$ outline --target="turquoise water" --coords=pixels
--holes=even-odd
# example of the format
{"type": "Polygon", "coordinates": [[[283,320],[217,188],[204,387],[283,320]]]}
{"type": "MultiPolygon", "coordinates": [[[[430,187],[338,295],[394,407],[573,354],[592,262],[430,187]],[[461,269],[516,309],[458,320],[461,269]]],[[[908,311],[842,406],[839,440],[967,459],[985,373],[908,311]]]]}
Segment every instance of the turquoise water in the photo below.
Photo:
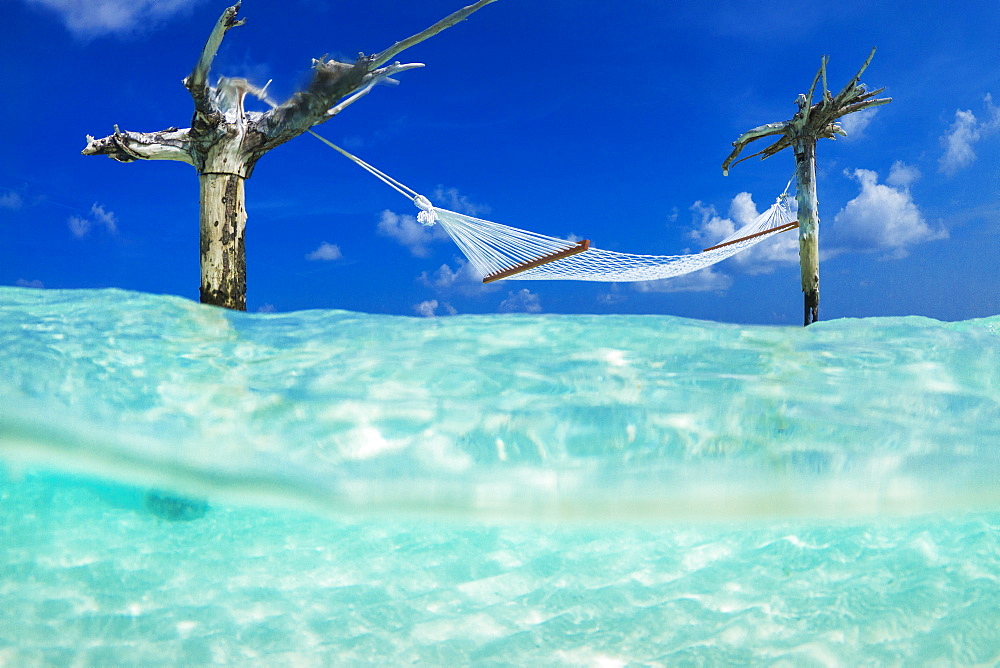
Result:
{"type": "Polygon", "coordinates": [[[0,665],[338,664],[525,665],[844,665],[908,663],[992,665],[1000,655],[1000,317],[955,323],[907,318],[825,321],[805,329],[727,325],[660,316],[464,316],[424,320],[326,310],[268,315],[225,312],[177,298],[116,291],[58,291],[0,288],[0,665]],[[173,521],[156,499],[188,498],[191,521],[173,521]]]}

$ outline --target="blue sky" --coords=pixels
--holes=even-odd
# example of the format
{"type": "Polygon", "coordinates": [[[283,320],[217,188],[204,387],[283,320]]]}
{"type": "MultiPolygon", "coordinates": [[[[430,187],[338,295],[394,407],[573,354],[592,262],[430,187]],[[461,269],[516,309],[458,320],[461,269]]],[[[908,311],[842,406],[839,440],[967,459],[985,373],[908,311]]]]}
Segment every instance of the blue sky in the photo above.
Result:
{"type": "MultiPolygon", "coordinates": [[[[792,116],[796,94],[806,91],[824,54],[829,55],[830,88],[840,90],[875,45],[879,50],[861,81],[895,99],[892,104],[846,119],[847,139],[820,140],[817,157],[821,224],[821,318],[915,314],[952,320],[1000,314],[1000,5],[993,1],[940,2],[664,2],[660,0],[498,0],[462,23],[399,56],[427,67],[398,74],[399,86],[383,86],[316,130],[446,207],[555,236],[577,235],[611,251],[674,255],[706,246],[716,232],[765,209],[781,191],[794,170],[791,152],[739,164],[724,178],[719,166],[742,131],[792,116]]],[[[80,154],[86,135],[105,136],[114,130],[151,131],[190,124],[192,103],[182,84],[226,1],[199,0],[0,0],[0,69],[6,89],[0,119],[7,135],[0,150],[0,284],[64,289],[115,287],[198,298],[198,180],[190,165],[165,161],[124,164],[80,154]]],[[[506,312],[667,314],[732,322],[798,324],[803,313],[793,232],[699,273],[655,283],[501,282],[482,287],[452,242],[414,224],[412,204],[313,138],[305,135],[266,154],[247,183],[248,311],[335,308],[405,315],[506,312]]],[[[377,52],[468,3],[464,0],[367,3],[314,0],[245,0],[241,12],[247,25],[228,32],[212,74],[247,77],[283,100],[308,81],[311,58],[377,52]]]]}

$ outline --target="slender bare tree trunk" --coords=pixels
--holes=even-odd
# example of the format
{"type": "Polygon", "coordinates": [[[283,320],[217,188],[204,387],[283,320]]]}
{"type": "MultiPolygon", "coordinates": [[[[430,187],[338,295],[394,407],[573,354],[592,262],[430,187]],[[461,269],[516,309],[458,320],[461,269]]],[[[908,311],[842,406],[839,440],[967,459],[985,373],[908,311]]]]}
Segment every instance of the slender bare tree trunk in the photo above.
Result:
{"type": "Polygon", "coordinates": [[[219,173],[202,173],[199,178],[200,184],[200,248],[201,270],[200,302],[242,311],[246,311],[246,259],[244,235],[247,217],[245,208],[244,185],[245,179],[235,174],[219,173]]]}
{"type": "Polygon", "coordinates": [[[818,252],[819,220],[815,170],[816,138],[811,136],[801,136],[792,143],[795,157],[797,186],[796,197],[798,210],[799,234],[799,253],[802,290],[804,294],[804,326],[819,321],[819,256],[818,252]]]}
{"type": "Polygon", "coordinates": [[[802,290],[804,294],[804,326],[818,321],[819,299],[819,262],[818,247],[819,225],[815,162],[817,139],[848,135],[836,121],[845,115],[891,102],[891,98],[874,99],[883,89],[868,91],[865,85],[860,83],[860,78],[875,54],[874,47],[857,73],[836,96],[828,90],[826,73],[827,57],[823,55],[820,67],[807,94],[800,94],[796,100],[798,111],[789,121],[765,124],[745,132],[733,143],[734,149],[722,164],[723,173],[727,174],[731,166],[755,156],[769,157],[791,146],[795,155],[799,228],[800,266],[802,290]],[[752,155],[736,160],[747,144],[762,138],[775,136],[779,137],[772,145],[752,155]],[[813,104],[816,86],[822,80],[823,87],[820,102],[813,104]]]}

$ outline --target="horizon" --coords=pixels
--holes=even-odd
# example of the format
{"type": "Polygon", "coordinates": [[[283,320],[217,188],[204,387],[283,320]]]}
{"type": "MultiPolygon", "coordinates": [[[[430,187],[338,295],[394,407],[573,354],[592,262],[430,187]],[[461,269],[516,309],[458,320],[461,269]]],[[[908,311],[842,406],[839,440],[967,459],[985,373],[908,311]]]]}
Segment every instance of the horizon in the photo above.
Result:
{"type": "MultiPolygon", "coordinates": [[[[626,5],[500,0],[397,57],[427,66],[397,75],[398,86],[381,86],[315,131],[447,208],[545,234],[588,239],[606,250],[666,256],[699,251],[768,207],[794,173],[791,151],[737,165],[723,178],[720,166],[743,131],[793,116],[795,96],[806,91],[826,54],[830,90],[837,92],[859,68],[873,45],[879,49],[861,81],[893,103],[843,118],[848,138],[817,142],[817,174],[820,215],[820,318],[917,315],[948,321],[1000,315],[1000,119],[997,34],[1000,12],[988,1],[971,2],[961,13],[940,2],[844,3],[837,14],[784,1],[757,3],[749,14],[738,3],[657,5],[637,0],[626,5]]],[[[0,171],[0,285],[63,289],[112,287],[198,299],[198,188],[195,169],[185,164],[125,164],[80,154],[87,134],[100,137],[120,128],[145,133],[189,125],[193,106],[182,84],[226,2],[181,0],[164,9],[151,2],[6,1],[0,60],[15,102],[0,111],[6,128],[30,129],[28,137],[8,145],[0,171]]],[[[248,312],[337,308],[376,314],[423,316],[484,313],[660,314],[725,322],[790,325],[802,322],[796,234],[781,234],[729,260],[687,276],[640,284],[505,280],[483,286],[449,238],[416,224],[417,208],[313,138],[302,135],[264,156],[246,185],[248,312]]],[[[441,0],[368,12],[362,7],[302,0],[283,5],[245,0],[239,13],[248,23],[226,34],[210,76],[245,77],[282,101],[306,84],[311,57],[378,52],[469,3],[441,0]]]]}

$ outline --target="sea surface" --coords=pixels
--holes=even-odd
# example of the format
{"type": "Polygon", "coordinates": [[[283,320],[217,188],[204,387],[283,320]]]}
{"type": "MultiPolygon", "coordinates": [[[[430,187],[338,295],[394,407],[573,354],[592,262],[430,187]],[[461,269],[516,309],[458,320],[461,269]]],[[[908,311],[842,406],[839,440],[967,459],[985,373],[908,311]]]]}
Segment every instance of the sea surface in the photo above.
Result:
{"type": "Polygon", "coordinates": [[[801,328],[730,325],[663,316],[490,315],[422,319],[327,310],[279,314],[237,314],[174,297],[110,290],[0,289],[0,665],[423,665],[717,666],[997,665],[1000,661],[1000,316],[951,324],[918,317],[838,320],[801,328]]]}

